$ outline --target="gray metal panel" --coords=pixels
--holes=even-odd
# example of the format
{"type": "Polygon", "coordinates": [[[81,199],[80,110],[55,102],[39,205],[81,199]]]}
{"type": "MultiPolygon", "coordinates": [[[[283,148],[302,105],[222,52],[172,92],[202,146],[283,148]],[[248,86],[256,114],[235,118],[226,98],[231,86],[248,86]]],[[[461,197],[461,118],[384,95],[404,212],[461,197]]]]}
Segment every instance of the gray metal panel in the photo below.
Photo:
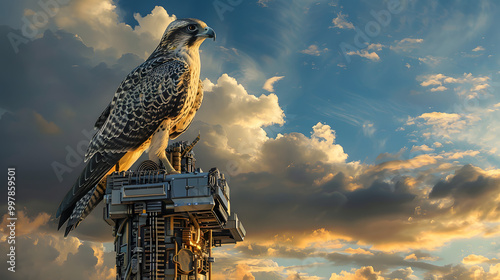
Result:
{"type": "Polygon", "coordinates": [[[119,219],[127,217],[127,216],[129,213],[128,209],[128,205],[123,204],[121,205],[109,205],[107,211],[109,212],[107,213],[111,219],[119,219]]]}
{"type": "Polygon", "coordinates": [[[229,215],[227,211],[219,204],[215,212],[218,213],[218,217],[222,220],[223,223],[226,223],[228,220],[228,215],[229,215]]]}
{"type": "Polygon", "coordinates": [[[215,204],[213,198],[210,196],[206,197],[200,197],[186,198],[182,198],[172,199],[174,203],[174,211],[177,212],[189,212],[196,211],[211,210],[214,206],[215,204]]]}
{"type": "MultiPolygon", "coordinates": [[[[189,184],[189,186],[187,186],[188,190],[187,189],[188,195],[189,197],[206,196],[210,196],[211,194],[210,189],[209,187],[205,185],[201,185],[189,184]]],[[[189,182],[197,181],[199,180],[196,180],[190,179],[189,182]]]]}
{"type": "Polygon", "coordinates": [[[219,187],[217,187],[217,191],[216,192],[217,196],[221,202],[221,203],[228,213],[229,215],[230,213],[230,207],[229,203],[224,194],[221,188],[219,187]]]}
{"type": "Polygon", "coordinates": [[[154,196],[166,196],[165,185],[162,183],[158,184],[138,185],[136,185],[125,186],[122,188],[123,198],[149,197],[154,196]]]}
{"type": "Polygon", "coordinates": [[[172,185],[171,191],[172,189],[171,194],[172,198],[176,198],[185,197],[187,196],[187,192],[186,188],[187,182],[186,178],[175,178],[175,179],[171,181],[171,187],[172,185]]]}
{"type": "Polygon", "coordinates": [[[122,195],[121,199],[122,203],[130,203],[138,201],[164,200],[169,199],[166,189],[168,187],[168,183],[167,182],[163,183],[160,183],[144,185],[137,185],[123,186],[121,190],[122,195]]]}
{"type": "Polygon", "coordinates": [[[234,212],[234,214],[230,216],[229,220],[224,227],[224,228],[229,230],[230,231],[233,238],[236,242],[243,241],[244,238],[246,234],[246,231],[243,226],[241,222],[242,221],[239,221],[238,217],[234,212]]]}
{"type": "Polygon", "coordinates": [[[113,205],[117,205],[121,204],[121,190],[119,189],[113,189],[111,193],[111,204],[113,205]]]}

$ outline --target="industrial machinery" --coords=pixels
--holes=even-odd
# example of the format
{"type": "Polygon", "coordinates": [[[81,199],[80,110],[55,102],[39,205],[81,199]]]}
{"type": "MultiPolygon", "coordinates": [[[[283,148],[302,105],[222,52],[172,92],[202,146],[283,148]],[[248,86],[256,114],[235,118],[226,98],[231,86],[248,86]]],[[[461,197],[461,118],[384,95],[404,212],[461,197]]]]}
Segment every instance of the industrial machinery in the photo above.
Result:
{"type": "Polygon", "coordinates": [[[212,254],[212,247],[242,241],[246,233],[236,214],[231,212],[230,201],[230,189],[223,175],[214,167],[208,173],[195,168],[195,161],[192,149],[199,137],[189,145],[185,142],[178,142],[170,145],[167,151],[172,164],[181,174],[169,174],[155,163],[151,161],[145,161],[135,171],[115,172],[108,176],[105,200],[104,219],[112,226],[115,241],[117,280],[169,279],[176,280],[211,280],[211,272],[214,261],[212,254]]]}

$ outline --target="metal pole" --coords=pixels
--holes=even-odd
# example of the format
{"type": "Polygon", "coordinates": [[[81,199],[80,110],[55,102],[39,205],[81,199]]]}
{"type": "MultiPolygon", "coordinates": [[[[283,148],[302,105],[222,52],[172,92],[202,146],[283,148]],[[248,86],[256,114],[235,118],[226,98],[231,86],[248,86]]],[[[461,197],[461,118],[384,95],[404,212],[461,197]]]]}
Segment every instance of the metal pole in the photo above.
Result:
{"type": "Polygon", "coordinates": [[[212,235],[212,231],[210,228],[209,233],[209,267],[208,280],[212,280],[212,264],[211,260],[212,256],[212,252],[213,240],[212,235]]]}

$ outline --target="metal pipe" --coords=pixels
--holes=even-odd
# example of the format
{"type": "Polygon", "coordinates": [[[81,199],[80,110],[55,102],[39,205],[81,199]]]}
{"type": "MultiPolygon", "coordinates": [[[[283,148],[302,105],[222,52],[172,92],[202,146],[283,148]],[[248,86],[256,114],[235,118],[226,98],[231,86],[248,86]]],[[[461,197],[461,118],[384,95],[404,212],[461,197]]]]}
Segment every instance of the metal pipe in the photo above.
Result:
{"type": "MultiPolygon", "coordinates": [[[[177,265],[178,266],[177,262],[174,261],[174,280],[177,280],[178,274],[178,269],[177,265]]],[[[175,249],[175,254],[174,256],[178,254],[178,246],[177,242],[174,237],[175,249]]]]}
{"type": "Polygon", "coordinates": [[[116,242],[118,238],[118,237],[122,235],[121,232],[124,226],[128,220],[128,219],[129,218],[125,219],[124,220],[120,225],[117,231],[114,241],[115,244],[116,242]]]}
{"type": "Polygon", "coordinates": [[[208,280],[212,280],[212,264],[211,260],[212,256],[213,236],[212,231],[210,228],[209,233],[209,265],[208,280]]]}
{"type": "Polygon", "coordinates": [[[156,215],[155,214],[154,221],[154,225],[155,235],[154,233],[155,241],[155,279],[157,279],[158,275],[158,262],[159,264],[158,255],[158,250],[159,246],[158,239],[158,219],[156,215]]]}
{"type": "Polygon", "coordinates": [[[124,277],[125,280],[129,280],[131,272],[131,261],[129,261],[125,275],[125,279],[124,277]]]}

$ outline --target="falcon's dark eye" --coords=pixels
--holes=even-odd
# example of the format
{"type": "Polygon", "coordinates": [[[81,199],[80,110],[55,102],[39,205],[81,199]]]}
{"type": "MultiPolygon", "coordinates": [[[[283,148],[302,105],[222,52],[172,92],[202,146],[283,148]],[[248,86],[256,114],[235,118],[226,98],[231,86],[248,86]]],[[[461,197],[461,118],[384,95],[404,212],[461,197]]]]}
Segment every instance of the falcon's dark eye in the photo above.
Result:
{"type": "Polygon", "coordinates": [[[195,31],[197,29],[195,25],[188,25],[187,28],[188,31],[195,31]]]}

